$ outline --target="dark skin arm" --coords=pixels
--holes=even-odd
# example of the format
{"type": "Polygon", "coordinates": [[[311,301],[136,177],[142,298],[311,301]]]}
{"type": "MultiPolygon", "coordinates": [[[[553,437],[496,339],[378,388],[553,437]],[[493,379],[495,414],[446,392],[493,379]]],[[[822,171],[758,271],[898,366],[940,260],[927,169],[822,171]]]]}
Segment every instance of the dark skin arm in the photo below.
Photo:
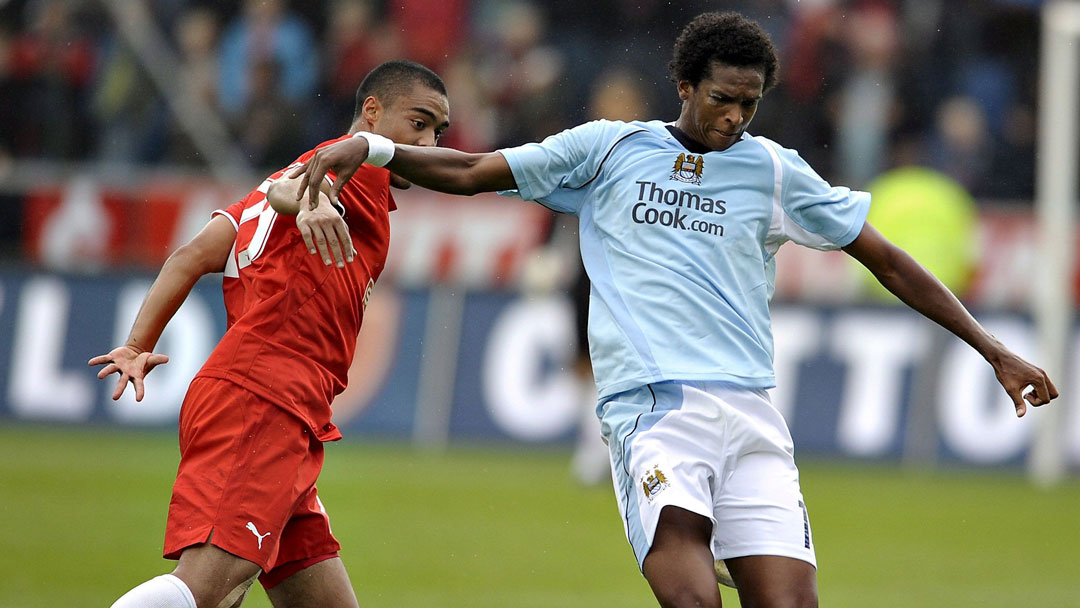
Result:
{"type": "MultiPolygon", "coordinates": [[[[883,285],[909,306],[953,333],[969,344],[991,364],[999,381],[1013,402],[1019,417],[1027,412],[1025,400],[1033,406],[1045,405],[1058,396],[1057,390],[1044,371],[1032,365],[1009,350],[979,324],[952,293],[935,277],[905,252],[888,241],[872,225],[866,224],[860,235],[843,250],[868,268],[883,285]],[[1028,386],[1034,389],[1025,395],[1028,386]]],[[[417,147],[398,144],[387,168],[406,179],[427,188],[445,193],[471,195],[480,192],[515,189],[516,183],[505,158],[497,152],[473,154],[442,148],[417,147]]],[[[340,188],[365,160],[368,152],[367,140],[354,138],[320,149],[308,164],[293,171],[289,177],[303,176],[295,198],[301,201],[306,191],[311,209],[318,205],[319,188],[308,184],[321,184],[327,171],[334,170],[339,177],[329,196],[334,201],[340,188]]]]}
{"type": "MultiPolygon", "coordinates": [[[[471,195],[482,192],[515,189],[517,185],[504,157],[499,152],[481,153],[469,153],[447,148],[396,144],[394,158],[385,166],[395,174],[425,188],[450,194],[471,195]]],[[[327,172],[333,170],[339,178],[329,190],[330,199],[336,203],[341,189],[366,158],[369,150],[367,141],[362,138],[352,138],[318,149],[307,164],[294,170],[288,175],[291,179],[302,175],[295,197],[301,201],[306,191],[309,209],[318,207],[319,187],[309,188],[309,184],[322,184],[327,172]]]]}
{"type": "Polygon", "coordinates": [[[913,309],[934,321],[966,342],[982,355],[993,368],[998,380],[1013,402],[1018,416],[1023,416],[1027,409],[1025,400],[1033,406],[1045,405],[1058,396],[1057,389],[1044,371],[1024,360],[1008,349],[975,320],[951,291],[907,253],[883,237],[874,227],[867,222],[857,238],[843,250],[868,268],[882,285],[913,309]],[[1029,385],[1035,389],[1024,394],[1029,385]]]}

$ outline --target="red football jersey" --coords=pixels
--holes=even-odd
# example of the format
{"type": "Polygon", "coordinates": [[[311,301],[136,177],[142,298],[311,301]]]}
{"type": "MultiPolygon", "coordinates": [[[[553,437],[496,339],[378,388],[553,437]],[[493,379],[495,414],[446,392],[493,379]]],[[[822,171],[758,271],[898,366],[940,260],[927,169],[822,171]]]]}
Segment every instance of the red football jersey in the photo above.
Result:
{"type": "MultiPolygon", "coordinates": [[[[322,441],[336,440],[342,436],[331,420],[331,400],[345,388],[365,307],[375,282],[383,270],[389,244],[389,212],[396,207],[389,189],[389,170],[363,164],[339,194],[342,210],[357,256],[342,269],[324,264],[320,255],[309,253],[293,217],[276,213],[265,198],[269,185],[290,169],[278,171],[240,201],[216,213],[231,219],[237,228],[236,241],[224,271],[223,290],[228,319],[227,330],[196,377],[215,377],[233,381],[263,398],[298,415],[322,441]]],[[[302,155],[294,164],[308,161],[314,150],[302,155]]],[[[330,145],[344,137],[319,145],[330,145]]]]}

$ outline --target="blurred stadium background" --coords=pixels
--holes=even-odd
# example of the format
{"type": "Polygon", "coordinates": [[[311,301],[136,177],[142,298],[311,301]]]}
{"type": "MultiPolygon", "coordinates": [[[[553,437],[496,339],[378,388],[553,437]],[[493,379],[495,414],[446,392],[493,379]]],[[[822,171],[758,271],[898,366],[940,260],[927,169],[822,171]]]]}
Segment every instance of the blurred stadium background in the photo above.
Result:
{"type": "MultiPolygon", "coordinates": [[[[1035,0],[773,0],[720,2],[640,0],[341,0],[329,2],[153,0],[0,0],[0,525],[0,607],[106,605],[133,585],[170,568],[158,555],[177,452],[173,429],[187,383],[225,328],[219,281],[201,281],[158,345],[173,361],[150,377],[147,400],[113,402],[84,361],[122,341],[149,282],[168,253],[203,226],[210,210],[225,206],[300,153],[348,128],[358,81],[385,58],[410,57],[441,72],[450,91],[452,125],[442,144],[475,151],[532,141],[594,117],[675,119],[679,104],[665,67],[677,29],[701,10],[737,9],[759,20],[782,49],[781,85],[765,98],[752,130],[798,150],[826,179],[875,192],[874,223],[945,279],[993,333],[1040,363],[1031,310],[1043,287],[1032,278],[1045,263],[1035,214],[1042,18],[1049,4],[1035,0]]],[[[321,488],[363,606],[648,606],[654,603],[625,542],[609,489],[583,486],[570,474],[570,456],[583,411],[571,297],[577,260],[561,246],[574,226],[538,207],[489,196],[456,199],[413,188],[398,195],[390,260],[368,312],[350,388],[334,405],[347,439],[331,448],[321,488]]],[[[1080,606],[1080,482],[1080,402],[1066,388],[1048,434],[1038,435],[1041,410],[1020,421],[979,355],[875,291],[844,256],[782,248],[774,307],[779,385],[773,398],[792,426],[818,547],[823,606],[1080,606]],[[1031,483],[1024,474],[1033,444],[1054,436],[1067,478],[1053,486],[1031,483]]],[[[1079,362],[1069,357],[1055,379],[1065,389],[1079,362]]],[[[1080,286],[1076,273],[1062,283],[1071,294],[1080,286]]],[[[1068,330],[1066,352],[1076,351],[1076,332],[1068,330]]],[[[257,591],[246,605],[269,605],[257,591]]]]}

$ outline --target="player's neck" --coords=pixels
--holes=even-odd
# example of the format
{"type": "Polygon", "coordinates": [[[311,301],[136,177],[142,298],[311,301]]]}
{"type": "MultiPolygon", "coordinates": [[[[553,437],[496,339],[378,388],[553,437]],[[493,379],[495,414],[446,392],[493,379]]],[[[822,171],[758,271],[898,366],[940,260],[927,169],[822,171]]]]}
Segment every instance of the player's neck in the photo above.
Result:
{"type": "Polygon", "coordinates": [[[374,132],[374,126],[366,121],[361,119],[358,119],[351,124],[347,132],[347,135],[353,135],[360,131],[369,132],[374,132]]]}
{"type": "Polygon", "coordinates": [[[711,148],[694,139],[674,123],[666,125],[667,129],[678,142],[690,152],[697,154],[705,154],[713,151],[711,148]]]}

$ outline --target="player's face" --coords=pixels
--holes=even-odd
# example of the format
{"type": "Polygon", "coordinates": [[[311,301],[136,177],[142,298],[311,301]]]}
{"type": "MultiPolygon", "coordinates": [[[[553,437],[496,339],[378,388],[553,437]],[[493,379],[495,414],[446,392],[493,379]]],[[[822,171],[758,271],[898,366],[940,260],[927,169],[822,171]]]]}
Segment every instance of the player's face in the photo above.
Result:
{"type": "Polygon", "coordinates": [[[740,67],[714,62],[708,76],[693,87],[688,81],[679,81],[678,89],[683,105],[677,126],[695,140],[713,150],[725,150],[736,142],[742,135],[755,115],[760,100],[763,94],[764,75],[762,69],[755,67],[740,67]]]}
{"type": "Polygon", "coordinates": [[[385,110],[373,126],[373,131],[398,143],[425,146],[434,146],[443,132],[449,125],[449,106],[446,96],[421,84],[415,84],[409,93],[397,96],[385,110]]]}

